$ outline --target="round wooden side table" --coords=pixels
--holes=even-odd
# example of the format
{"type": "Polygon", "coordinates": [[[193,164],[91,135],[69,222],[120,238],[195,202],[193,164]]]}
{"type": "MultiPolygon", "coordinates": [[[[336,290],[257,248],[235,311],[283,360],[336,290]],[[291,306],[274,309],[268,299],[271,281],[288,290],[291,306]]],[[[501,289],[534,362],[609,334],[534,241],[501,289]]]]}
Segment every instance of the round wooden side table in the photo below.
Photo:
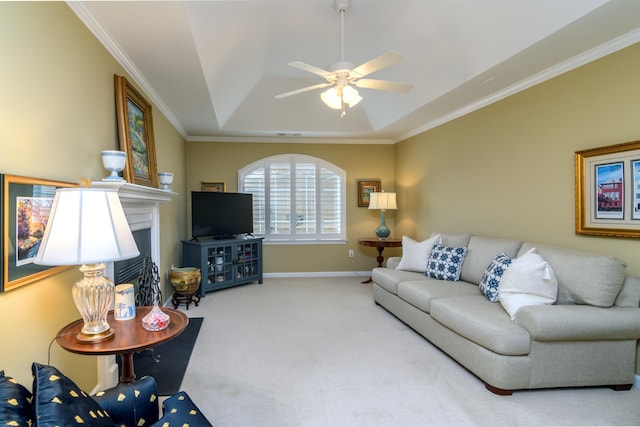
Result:
{"type": "MultiPolygon", "coordinates": [[[[378,250],[378,255],[376,259],[378,263],[378,267],[382,267],[384,260],[383,252],[386,247],[402,247],[402,239],[395,239],[365,238],[361,238],[358,242],[361,246],[374,247],[378,250]]],[[[371,278],[361,283],[371,283],[372,279],[371,278]]]]}
{"type": "Polygon", "coordinates": [[[113,338],[99,343],[86,343],[77,341],[76,336],[83,326],[83,320],[79,319],[67,325],[60,330],[55,338],[57,343],[66,350],[77,354],[94,355],[109,355],[120,354],[122,361],[122,373],[120,379],[121,383],[129,383],[134,381],[136,377],[134,372],[133,353],[150,348],[174,338],[183,332],[189,322],[188,316],[181,311],[169,308],[162,307],[162,311],[170,316],[170,324],[166,329],[159,331],[148,331],[142,327],[142,318],[151,310],[151,306],[136,307],[136,317],[128,320],[115,320],[111,310],[108,315],[108,322],[115,333],[113,338]]]}

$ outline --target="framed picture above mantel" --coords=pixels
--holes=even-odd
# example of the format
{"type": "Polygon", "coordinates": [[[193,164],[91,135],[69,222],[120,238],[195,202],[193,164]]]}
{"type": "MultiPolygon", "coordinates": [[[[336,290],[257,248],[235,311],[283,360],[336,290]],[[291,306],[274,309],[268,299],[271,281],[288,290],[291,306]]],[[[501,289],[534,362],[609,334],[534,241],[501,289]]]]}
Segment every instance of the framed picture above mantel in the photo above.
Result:
{"type": "Polygon", "coordinates": [[[586,235],[635,238],[640,238],[640,140],[579,151],[575,152],[576,233],[586,235]]]}
{"type": "Polygon", "coordinates": [[[152,112],[152,106],[123,76],[114,75],[115,87],[117,120],[120,145],[120,150],[127,153],[127,159],[123,173],[124,179],[131,183],[157,188],[158,182],[152,112]]]}

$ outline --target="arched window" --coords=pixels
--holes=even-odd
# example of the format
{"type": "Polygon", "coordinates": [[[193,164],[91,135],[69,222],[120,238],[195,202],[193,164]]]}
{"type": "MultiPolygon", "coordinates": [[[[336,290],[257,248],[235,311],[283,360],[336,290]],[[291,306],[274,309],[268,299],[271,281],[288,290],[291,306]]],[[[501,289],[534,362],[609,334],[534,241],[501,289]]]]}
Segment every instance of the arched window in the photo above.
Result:
{"type": "Polygon", "coordinates": [[[331,243],[338,241],[346,241],[345,174],[344,170],[328,162],[311,156],[291,154],[265,158],[246,166],[239,171],[238,180],[239,192],[253,193],[253,208],[254,234],[264,236],[266,242],[331,243]]]}

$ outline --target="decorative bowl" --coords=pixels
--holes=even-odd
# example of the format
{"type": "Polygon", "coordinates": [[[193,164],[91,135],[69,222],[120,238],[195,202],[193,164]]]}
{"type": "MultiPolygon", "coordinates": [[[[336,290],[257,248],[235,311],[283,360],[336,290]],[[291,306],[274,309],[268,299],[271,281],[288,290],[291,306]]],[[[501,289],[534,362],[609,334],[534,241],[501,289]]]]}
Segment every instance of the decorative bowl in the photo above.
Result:
{"type": "Polygon", "coordinates": [[[170,189],[169,187],[172,183],[173,179],[173,173],[167,172],[159,172],[158,175],[159,182],[162,186],[161,189],[167,191],[171,190],[170,189]]]}
{"type": "Polygon", "coordinates": [[[182,268],[175,268],[169,272],[169,281],[175,293],[182,295],[192,295],[196,293],[200,285],[201,275],[200,269],[191,267],[186,267],[182,268]]]}
{"type": "Polygon", "coordinates": [[[117,174],[123,170],[126,163],[126,153],[122,151],[112,150],[103,150],[101,154],[102,161],[104,168],[111,172],[111,174],[103,179],[103,181],[121,181],[124,179],[117,174]]]}

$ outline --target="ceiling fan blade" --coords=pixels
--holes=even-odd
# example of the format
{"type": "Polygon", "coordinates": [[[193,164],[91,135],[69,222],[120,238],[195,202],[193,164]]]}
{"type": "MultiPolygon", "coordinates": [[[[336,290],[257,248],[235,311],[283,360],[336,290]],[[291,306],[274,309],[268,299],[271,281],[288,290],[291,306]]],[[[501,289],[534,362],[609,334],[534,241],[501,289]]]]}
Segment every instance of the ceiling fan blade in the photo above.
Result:
{"type": "Polygon", "coordinates": [[[280,94],[275,96],[276,99],[280,99],[294,95],[295,95],[309,91],[326,87],[332,85],[332,83],[322,83],[318,84],[306,87],[292,91],[280,94]]]}
{"type": "Polygon", "coordinates": [[[413,85],[405,83],[396,82],[379,80],[371,79],[361,79],[352,83],[357,87],[380,90],[399,92],[405,93],[412,89],[413,85]]]}
{"type": "Polygon", "coordinates": [[[320,76],[325,78],[330,77],[334,74],[333,73],[315,66],[307,64],[303,62],[298,61],[294,61],[289,63],[288,65],[320,76]]]}
{"type": "Polygon", "coordinates": [[[378,70],[402,61],[404,58],[402,55],[395,51],[389,51],[365,63],[358,66],[352,70],[351,74],[357,77],[363,77],[374,72],[378,70]]]}

